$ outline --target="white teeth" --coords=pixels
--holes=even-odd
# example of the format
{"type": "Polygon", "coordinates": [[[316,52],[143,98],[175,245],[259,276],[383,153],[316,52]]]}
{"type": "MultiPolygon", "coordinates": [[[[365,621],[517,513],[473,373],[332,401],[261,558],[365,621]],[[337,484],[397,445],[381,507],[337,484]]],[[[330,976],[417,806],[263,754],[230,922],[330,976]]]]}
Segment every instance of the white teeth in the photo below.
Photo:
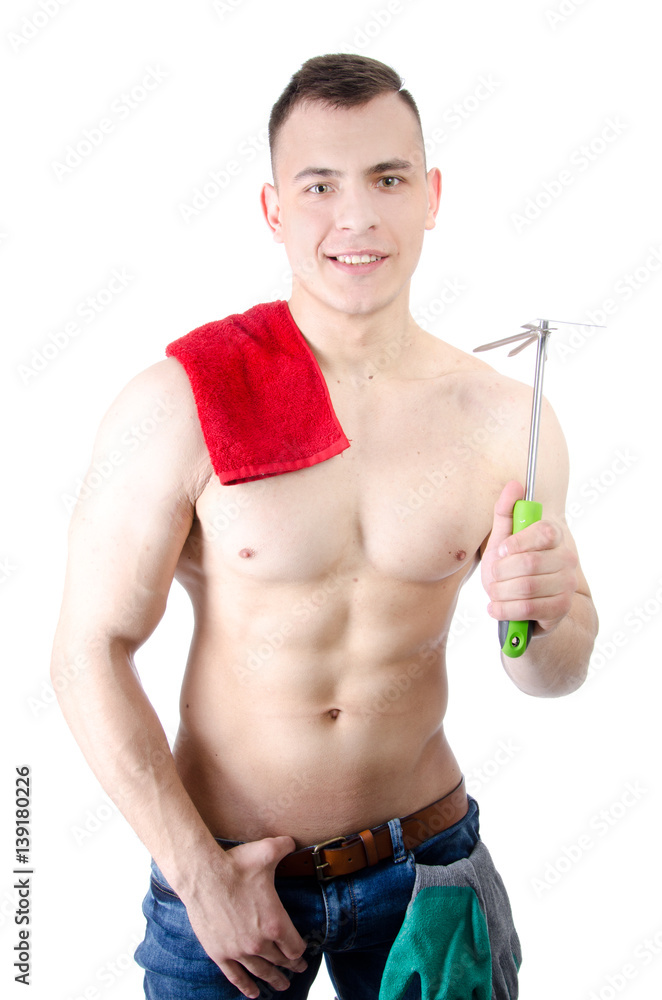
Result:
{"type": "Polygon", "coordinates": [[[363,254],[365,255],[339,255],[336,259],[342,263],[351,264],[363,264],[383,259],[374,255],[363,254]]]}

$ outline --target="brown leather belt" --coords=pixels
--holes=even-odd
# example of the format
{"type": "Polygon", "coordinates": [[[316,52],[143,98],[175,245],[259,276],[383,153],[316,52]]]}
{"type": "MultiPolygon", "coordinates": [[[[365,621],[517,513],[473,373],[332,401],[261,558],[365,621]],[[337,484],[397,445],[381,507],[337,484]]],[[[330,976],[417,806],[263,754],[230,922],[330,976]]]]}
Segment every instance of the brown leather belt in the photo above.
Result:
{"type": "MultiPolygon", "coordinates": [[[[340,876],[349,875],[367,866],[372,866],[385,859],[393,857],[393,846],[389,827],[387,822],[376,828],[347,836],[333,837],[316,845],[304,848],[285,856],[278,864],[275,870],[276,876],[315,876],[321,883],[340,876]]],[[[401,819],[404,848],[410,850],[436,834],[452,826],[466,815],[468,807],[464,776],[457,787],[445,796],[423,809],[401,819]]]]}

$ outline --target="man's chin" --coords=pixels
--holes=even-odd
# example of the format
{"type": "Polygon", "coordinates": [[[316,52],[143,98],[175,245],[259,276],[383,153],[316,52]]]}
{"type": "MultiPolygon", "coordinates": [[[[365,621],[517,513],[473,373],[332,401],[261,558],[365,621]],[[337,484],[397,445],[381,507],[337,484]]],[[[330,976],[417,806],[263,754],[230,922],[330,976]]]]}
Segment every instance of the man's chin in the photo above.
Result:
{"type": "Polygon", "coordinates": [[[292,292],[293,301],[306,301],[310,306],[332,311],[340,314],[348,318],[367,318],[381,313],[395,303],[399,296],[406,294],[406,289],[401,289],[390,294],[384,291],[380,294],[373,290],[363,289],[343,290],[306,286],[294,286],[292,292]]]}

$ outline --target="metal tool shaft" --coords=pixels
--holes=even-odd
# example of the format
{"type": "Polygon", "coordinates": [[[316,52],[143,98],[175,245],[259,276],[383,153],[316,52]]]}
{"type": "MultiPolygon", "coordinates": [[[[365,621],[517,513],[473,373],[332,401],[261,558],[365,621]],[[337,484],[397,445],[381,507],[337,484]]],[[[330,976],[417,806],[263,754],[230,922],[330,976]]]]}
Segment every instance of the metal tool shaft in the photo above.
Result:
{"type": "Polygon", "coordinates": [[[543,395],[542,391],[547,340],[549,335],[549,320],[542,320],[538,341],[531,416],[530,433],[527,466],[527,475],[525,500],[530,501],[534,499],[534,493],[542,401],[543,395]]]}
{"type": "Polygon", "coordinates": [[[527,467],[526,492],[525,501],[534,501],[534,493],[542,401],[543,395],[542,391],[547,342],[549,335],[555,327],[550,328],[549,324],[555,322],[565,325],[586,326],[598,326],[594,324],[572,323],[565,321],[539,319],[539,326],[529,323],[523,325],[523,332],[474,348],[474,352],[482,352],[499,346],[517,343],[519,344],[509,352],[509,358],[527,347],[537,338],[537,352],[535,376],[533,392],[527,467]]]}
{"type": "MultiPolygon", "coordinates": [[[[565,321],[540,319],[538,326],[528,323],[523,325],[521,333],[474,348],[475,352],[485,351],[502,345],[518,343],[509,353],[509,357],[516,354],[538,339],[535,376],[532,401],[525,499],[516,501],[512,513],[513,534],[527,528],[542,518],[542,504],[534,500],[534,494],[543,393],[543,381],[548,337],[555,327],[550,328],[550,322],[558,322],[566,325],[565,321]]],[[[509,657],[519,657],[525,652],[531,639],[535,623],[531,621],[500,621],[498,634],[502,654],[509,657]]],[[[566,324],[583,326],[592,324],[566,324]]]]}

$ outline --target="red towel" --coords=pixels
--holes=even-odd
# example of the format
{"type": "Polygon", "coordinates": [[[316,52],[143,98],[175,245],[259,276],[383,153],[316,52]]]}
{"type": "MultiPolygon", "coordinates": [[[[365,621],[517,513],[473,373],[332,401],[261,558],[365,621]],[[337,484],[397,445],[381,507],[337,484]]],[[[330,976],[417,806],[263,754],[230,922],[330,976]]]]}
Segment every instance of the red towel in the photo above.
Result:
{"type": "Polygon", "coordinates": [[[166,346],[166,355],[177,358],[186,370],[197,406],[199,418],[214,470],[225,486],[284,473],[317,464],[344,451],[349,444],[333,409],[327,386],[316,359],[294,321],[286,301],[279,300],[254,306],[246,312],[205,324],[166,346]]]}

